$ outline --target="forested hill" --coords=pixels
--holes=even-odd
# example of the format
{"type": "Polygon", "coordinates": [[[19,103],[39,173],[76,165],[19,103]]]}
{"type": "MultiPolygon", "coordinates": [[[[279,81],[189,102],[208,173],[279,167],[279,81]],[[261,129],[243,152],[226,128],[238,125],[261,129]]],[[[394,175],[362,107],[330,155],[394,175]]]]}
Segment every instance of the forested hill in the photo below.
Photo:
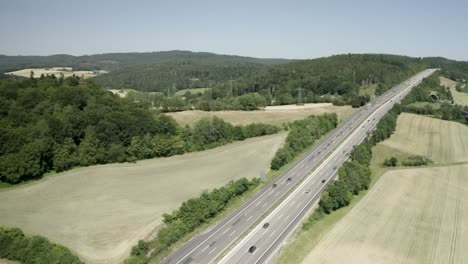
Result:
{"type": "Polygon", "coordinates": [[[269,95],[277,100],[279,104],[294,103],[299,96],[299,86],[301,91],[304,102],[312,102],[320,100],[317,96],[330,95],[330,100],[335,100],[337,104],[348,103],[353,99],[364,94],[363,90],[369,88],[375,89],[375,93],[378,95],[417,72],[429,66],[423,59],[394,55],[372,54],[348,54],[310,60],[298,61],[276,66],[243,79],[238,86],[244,87],[253,92],[259,92],[265,95],[269,95]]]}
{"type": "Polygon", "coordinates": [[[112,53],[78,56],[66,55],[66,54],[46,56],[12,56],[0,55],[0,72],[12,71],[27,68],[54,67],[72,67],[76,70],[106,70],[111,71],[137,65],[152,65],[170,62],[170,63],[189,61],[193,63],[222,65],[226,64],[249,63],[263,65],[273,65],[290,62],[285,59],[267,59],[217,54],[205,52],[180,51],[176,50],[174,51],[147,52],[137,53],[112,53]]]}
{"type": "Polygon", "coordinates": [[[245,126],[234,126],[218,118],[202,119],[191,127],[180,127],[172,117],[161,115],[153,116],[148,109],[128,99],[123,99],[100,87],[91,80],[82,80],[77,77],[59,78],[52,76],[33,79],[25,78],[18,80],[12,78],[0,81],[0,182],[15,183],[40,177],[45,173],[54,170],[58,172],[70,169],[75,166],[85,166],[115,162],[121,162],[158,157],[166,157],[192,151],[199,151],[251,137],[273,134],[279,131],[278,127],[265,124],[252,124],[245,126]]]}

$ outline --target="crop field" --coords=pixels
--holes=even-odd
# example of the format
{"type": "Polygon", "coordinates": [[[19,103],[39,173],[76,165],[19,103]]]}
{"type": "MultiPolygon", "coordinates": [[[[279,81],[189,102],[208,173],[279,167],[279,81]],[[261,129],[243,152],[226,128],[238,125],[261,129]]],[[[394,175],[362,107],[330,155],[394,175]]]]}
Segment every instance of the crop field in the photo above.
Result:
{"type": "Polygon", "coordinates": [[[399,158],[415,154],[428,156],[437,164],[431,167],[387,170],[364,197],[326,233],[321,237],[314,247],[305,254],[302,263],[390,263],[461,263],[468,258],[466,247],[468,240],[468,138],[468,128],[461,124],[412,114],[402,113],[398,119],[396,132],[387,140],[378,144],[374,149],[374,154],[371,168],[376,175],[386,170],[377,167],[384,159],[393,155],[399,158]]]}
{"type": "MultiPolygon", "coordinates": [[[[452,95],[456,104],[467,105],[468,107],[468,93],[464,92],[458,92],[455,88],[457,82],[454,81],[444,77],[440,77],[441,83],[441,85],[443,85],[450,88],[452,95]]],[[[466,90],[466,87],[464,87],[464,90],[466,90]]]]}
{"type": "Polygon", "coordinates": [[[34,78],[39,78],[42,74],[46,75],[50,75],[54,74],[57,77],[59,77],[61,73],[66,77],[72,76],[73,74],[79,77],[89,78],[92,77],[96,76],[97,74],[108,73],[105,71],[73,71],[72,68],[68,67],[53,67],[49,68],[34,68],[24,69],[16,71],[5,73],[7,74],[24,77],[30,77],[31,71],[35,72],[34,73],[34,78]]]}
{"type": "Polygon", "coordinates": [[[292,121],[302,119],[310,115],[316,114],[317,115],[325,113],[337,113],[340,120],[344,119],[354,112],[356,110],[348,106],[337,106],[327,103],[323,103],[319,104],[306,104],[302,106],[293,105],[273,106],[267,106],[264,110],[252,111],[214,111],[210,112],[194,110],[195,111],[185,111],[166,114],[176,119],[176,121],[183,125],[192,125],[202,118],[207,117],[217,116],[235,125],[243,125],[253,123],[265,123],[278,125],[292,121]]]}
{"type": "Polygon", "coordinates": [[[146,160],[135,163],[111,164],[80,168],[47,177],[40,181],[0,191],[0,225],[20,227],[27,234],[42,235],[57,243],[63,244],[75,252],[87,263],[119,263],[128,255],[131,248],[139,240],[151,235],[153,229],[162,223],[161,214],[175,210],[184,201],[198,195],[203,191],[222,186],[233,180],[244,177],[249,178],[258,177],[261,172],[266,172],[276,151],[284,142],[287,133],[273,135],[249,139],[202,152],[190,153],[174,157],[146,160]]]}
{"type": "Polygon", "coordinates": [[[419,115],[402,113],[397,120],[397,126],[396,133],[389,139],[383,142],[383,145],[412,154],[416,154],[426,156],[437,163],[459,162],[468,161],[468,126],[459,123],[442,120],[419,115]]]}
{"type": "Polygon", "coordinates": [[[468,164],[455,166],[394,170],[385,173],[369,192],[318,244],[305,259],[302,263],[380,263],[384,264],[397,263],[463,263],[468,257],[466,246],[468,242],[468,173],[468,164]]]}

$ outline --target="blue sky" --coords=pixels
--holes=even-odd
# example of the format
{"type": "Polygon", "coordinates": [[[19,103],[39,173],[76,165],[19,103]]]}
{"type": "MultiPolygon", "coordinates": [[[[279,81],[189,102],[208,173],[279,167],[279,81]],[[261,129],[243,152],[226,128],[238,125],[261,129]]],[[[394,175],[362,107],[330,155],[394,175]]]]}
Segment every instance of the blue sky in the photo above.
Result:
{"type": "Polygon", "coordinates": [[[468,1],[395,0],[391,1],[370,0],[325,1],[257,1],[251,0],[219,1],[173,1],[124,1],[52,0],[46,1],[0,0],[0,54],[15,55],[35,55],[68,54],[78,55],[113,52],[137,52],[171,50],[182,50],[201,51],[257,57],[312,58],[344,53],[387,53],[414,56],[440,56],[460,60],[468,60],[468,1]]]}

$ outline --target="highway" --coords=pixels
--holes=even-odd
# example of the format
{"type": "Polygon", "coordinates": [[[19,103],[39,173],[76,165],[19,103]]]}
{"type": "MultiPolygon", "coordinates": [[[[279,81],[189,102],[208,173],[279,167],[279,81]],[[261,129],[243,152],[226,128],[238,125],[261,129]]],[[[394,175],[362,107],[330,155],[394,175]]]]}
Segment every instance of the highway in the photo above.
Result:
{"type": "Polygon", "coordinates": [[[194,263],[214,263],[221,258],[220,263],[265,263],[272,259],[294,230],[308,214],[319,199],[321,193],[327,184],[335,178],[339,166],[348,158],[353,146],[359,144],[375,126],[383,115],[396,103],[400,101],[406,94],[424,78],[432,74],[437,69],[428,69],[417,74],[401,84],[393,88],[370,104],[357,111],[345,122],[317,146],[301,159],[226,218],[210,227],[207,231],[195,237],[163,261],[164,264],[194,263]],[[257,247],[254,252],[250,253],[249,248],[253,246],[257,247]],[[268,227],[264,228],[265,223],[269,223],[268,227]]]}

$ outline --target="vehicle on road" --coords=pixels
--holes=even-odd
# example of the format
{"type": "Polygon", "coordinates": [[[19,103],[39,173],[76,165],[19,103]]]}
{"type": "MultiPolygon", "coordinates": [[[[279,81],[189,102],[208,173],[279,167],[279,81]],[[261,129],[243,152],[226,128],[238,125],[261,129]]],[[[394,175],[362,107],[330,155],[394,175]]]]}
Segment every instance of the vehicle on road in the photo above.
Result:
{"type": "Polygon", "coordinates": [[[310,189],[308,189],[304,192],[307,194],[310,193],[310,189]]]}
{"type": "Polygon", "coordinates": [[[277,186],[276,182],[275,184],[272,185],[272,188],[276,188],[277,186]]]}
{"type": "Polygon", "coordinates": [[[263,226],[263,228],[268,228],[269,224],[270,223],[265,223],[263,226]]]}
{"type": "Polygon", "coordinates": [[[336,170],[337,168],[336,164],[334,167],[333,165],[333,170],[336,170]]]}
{"type": "Polygon", "coordinates": [[[289,177],[287,180],[287,182],[291,182],[292,178],[289,177]]]}
{"type": "Polygon", "coordinates": [[[249,253],[253,253],[256,249],[256,246],[251,246],[248,251],[249,253]]]}
{"type": "Polygon", "coordinates": [[[322,184],[326,182],[326,180],[324,178],[322,181],[322,184]]]}

